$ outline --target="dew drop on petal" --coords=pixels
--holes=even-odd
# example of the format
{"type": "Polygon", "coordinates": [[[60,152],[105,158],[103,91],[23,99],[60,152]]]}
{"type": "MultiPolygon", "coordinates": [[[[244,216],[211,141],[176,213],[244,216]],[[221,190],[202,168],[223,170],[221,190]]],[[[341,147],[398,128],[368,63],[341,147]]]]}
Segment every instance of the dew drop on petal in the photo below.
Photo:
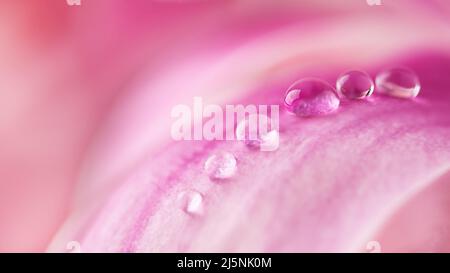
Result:
{"type": "Polygon", "coordinates": [[[361,99],[365,98],[369,96],[373,93],[374,89],[374,83],[370,76],[366,72],[356,70],[352,70],[345,73],[340,76],[339,77],[336,82],[336,88],[338,92],[344,96],[349,99],[361,99]]]}
{"type": "Polygon", "coordinates": [[[419,93],[421,88],[420,82],[418,77],[412,70],[405,68],[393,68],[381,72],[377,75],[376,80],[377,93],[378,92],[395,97],[404,98],[412,98],[416,97],[419,93]]]}
{"type": "Polygon", "coordinates": [[[305,117],[328,114],[338,109],[340,102],[338,95],[334,88],[323,80],[312,78],[308,78],[297,81],[289,87],[285,97],[284,103],[288,111],[301,117],[305,117]]]}
{"type": "Polygon", "coordinates": [[[237,170],[237,161],[233,154],[226,152],[222,152],[215,154],[211,155],[206,161],[204,165],[204,170],[209,177],[213,180],[222,180],[227,179],[233,177],[237,170]]]}
{"type": "Polygon", "coordinates": [[[277,128],[272,128],[274,125],[273,121],[267,116],[263,114],[250,114],[240,121],[236,128],[235,134],[238,141],[242,141],[246,146],[250,148],[259,149],[263,151],[272,151],[278,148],[279,138],[279,134],[277,128]]]}
{"type": "Polygon", "coordinates": [[[186,214],[195,215],[199,215],[203,214],[204,209],[203,204],[203,195],[197,191],[193,190],[183,191],[179,196],[179,201],[180,207],[186,214]]]}

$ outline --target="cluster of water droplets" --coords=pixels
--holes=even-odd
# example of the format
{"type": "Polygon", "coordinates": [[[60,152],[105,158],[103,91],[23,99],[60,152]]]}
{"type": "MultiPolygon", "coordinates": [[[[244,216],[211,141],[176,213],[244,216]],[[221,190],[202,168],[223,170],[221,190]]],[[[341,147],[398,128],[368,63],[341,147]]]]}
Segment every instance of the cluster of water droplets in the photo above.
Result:
{"type": "Polygon", "coordinates": [[[371,96],[375,90],[379,93],[400,98],[413,98],[417,96],[421,88],[418,76],[412,70],[405,68],[393,68],[382,71],[377,75],[374,83],[370,75],[363,71],[357,70],[351,70],[344,73],[339,76],[336,82],[336,89],[326,82],[320,79],[314,78],[307,78],[299,80],[289,87],[285,96],[284,103],[287,111],[301,117],[307,117],[328,114],[337,110],[340,104],[340,98],[345,98],[350,100],[365,99],[371,96]]]}
{"type": "MultiPolygon", "coordinates": [[[[421,87],[418,76],[412,70],[405,68],[393,68],[379,72],[374,81],[368,73],[358,70],[351,70],[344,73],[339,76],[334,87],[328,83],[318,78],[304,78],[293,83],[288,89],[284,98],[284,106],[288,112],[300,117],[309,117],[325,115],[335,112],[339,108],[341,97],[350,100],[359,100],[369,98],[375,91],[382,94],[399,98],[414,98],[419,94],[421,87]]],[[[248,149],[271,150],[275,144],[278,145],[279,137],[279,131],[271,126],[273,121],[264,114],[254,114],[246,117],[238,123],[235,132],[237,140],[243,142],[248,149]]],[[[230,152],[220,152],[209,156],[204,163],[204,172],[211,181],[223,182],[231,179],[237,173],[237,158],[230,152]]],[[[189,190],[182,193],[180,198],[183,211],[191,215],[199,215],[203,213],[203,196],[199,191],[189,190]]]]}

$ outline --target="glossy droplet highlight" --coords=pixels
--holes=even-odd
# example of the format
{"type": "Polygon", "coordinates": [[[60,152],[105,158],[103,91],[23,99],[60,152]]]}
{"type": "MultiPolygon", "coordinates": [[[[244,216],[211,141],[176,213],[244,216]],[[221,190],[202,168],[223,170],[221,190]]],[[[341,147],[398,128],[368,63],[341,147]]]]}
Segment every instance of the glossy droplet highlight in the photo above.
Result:
{"type": "Polygon", "coordinates": [[[204,171],[209,175],[210,179],[217,180],[222,180],[230,178],[234,176],[236,172],[237,168],[237,163],[236,159],[233,154],[226,152],[222,152],[215,154],[211,155],[205,162],[204,167],[204,171]]]}
{"type": "Polygon", "coordinates": [[[345,73],[340,76],[339,77],[336,82],[336,88],[339,93],[349,99],[361,99],[365,98],[369,96],[373,93],[374,89],[374,83],[370,76],[366,72],[356,70],[352,70],[345,73]]]}
{"type": "Polygon", "coordinates": [[[340,102],[338,95],[334,88],[324,81],[314,78],[307,78],[298,81],[289,87],[285,97],[284,103],[288,111],[297,115],[297,116],[304,117],[328,114],[338,109],[340,102]]]}
{"type": "Polygon", "coordinates": [[[203,214],[204,209],[203,202],[203,195],[197,191],[193,190],[189,190],[184,192],[183,192],[179,195],[178,199],[179,199],[180,208],[186,213],[192,215],[199,215],[203,214]]]}
{"type": "Polygon", "coordinates": [[[416,97],[419,93],[421,88],[420,82],[418,77],[412,70],[405,68],[394,68],[392,69],[386,70],[378,74],[376,78],[376,82],[377,92],[378,92],[395,97],[404,98],[412,98],[416,97]]]}
{"type": "Polygon", "coordinates": [[[262,151],[272,151],[277,149],[279,144],[279,133],[277,127],[274,122],[267,116],[263,114],[250,114],[240,121],[236,128],[235,134],[238,141],[242,141],[247,147],[255,149],[259,149],[262,151]]]}

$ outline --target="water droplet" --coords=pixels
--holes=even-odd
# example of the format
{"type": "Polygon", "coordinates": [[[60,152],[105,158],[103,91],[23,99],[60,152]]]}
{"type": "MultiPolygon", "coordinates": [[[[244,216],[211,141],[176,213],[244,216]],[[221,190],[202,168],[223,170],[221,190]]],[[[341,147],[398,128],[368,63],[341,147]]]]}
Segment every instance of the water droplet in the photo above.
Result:
{"type": "Polygon", "coordinates": [[[199,215],[203,214],[204,209],[203,202],[203,195],[197,191],[193,190],[190,190],[180,193],[179,197],[178,197],[181,209],[186,213],[192,215],[199,215]]]}
{"type": "Polygon", "coordinates": [[[360,99],[365,98],[369,96],[373,93],[374,89],[374,85],[373,81],[369,75],[365,72],[356,70],[352,70],[347,72],[343,74],[337,79],[336,86],[337,91],[344,96],[349,99],[360,99]]]}
{"type": "Polygon", "coordinates": [[[377,75],[376,80],[377,92],[389,95],[394,97],[405,98],[412,98],[416,97],[419,93],[421,88],[420,82],[418,77],[412,70],[405,68],[393,68],[382,72],[377,75]]]}
{"type": "Polygon", "coordinates": [[[221,180],[231,178],[236,173],[237,167],[237,162],[235,157],[231,153],[225,152],[215,154],[211,155],[206,161],[204,165],[204,169],[210,178],[214,180],[221,180]]]}
{"type": "Polygon", "coordinates": [[[278,149],[279,139],[279,134],[273,122],[269,117],[263,114],[251,114],[242,119],[237,126],[235,131],[237,140],[244,142],[247,147],[256,149],[260,149],[262,151],[272,151],[278,149]]]}
{"type": "Polygon", "coordinates": [[[285,97],[285,105],[288,111],[302,117],[304,117],[327,114],[334,111],[339,107],[340,101],[338,96],[334,88],[323,80],[312,78],[307,78],[298,81],[289,87],[285,97]]]}

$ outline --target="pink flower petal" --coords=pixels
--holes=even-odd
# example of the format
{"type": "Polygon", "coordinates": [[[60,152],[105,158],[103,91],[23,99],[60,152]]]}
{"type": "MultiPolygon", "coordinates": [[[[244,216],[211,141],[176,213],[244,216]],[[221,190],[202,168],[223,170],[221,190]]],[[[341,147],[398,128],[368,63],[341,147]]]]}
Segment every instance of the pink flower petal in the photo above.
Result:
{"type": "Polygon", "coordinates": [[[2,114],[0,118],[2,137],[0,200],[0,250],[42,250],[70,205],[68,216],[48,247],[48,251],[67,251],[67,246],[80,246],[82,251],[367,251],[367,242],[380,241],[382,251],[448,251],[448,201],[446,197],[450,165],[450,86],[449,17],[450,7],[445,1],[383,1],[382,7],[370,7],[360,0],[336,2],[324,1],[187,1],[183,3],[115,0],[83,1],[82,7],[67,7],[62,0],[51,13],[47,8],[51,1],[38,4],[11,2],[0,9],[0,38],[2,114]],[[207,104],[281,104],[285,90],[293,81],[305,76],[321,77],[332,83],[342,71],[355,67],[366,70],[373,76],[386,66],[406,64],[418,73],[424,88],[416,100],[402,100],[378,96],[363,102],[344,102],[335,115],[301,120],[281,112],[281,144],[276,152],[249,151],[239,143],[226,141],[176,142],[170,139],[171,108],[179,104],[191,105],[194,96],[201,96],[207,104]],[[211,182],[201,168],[210,154],[231,151],[239,161],[235,178],[223,183],[211,182]],[[203,214],[191,216],[179,208],[179,195],[186,190],[195,190],[203,195],[203,214]]]}

